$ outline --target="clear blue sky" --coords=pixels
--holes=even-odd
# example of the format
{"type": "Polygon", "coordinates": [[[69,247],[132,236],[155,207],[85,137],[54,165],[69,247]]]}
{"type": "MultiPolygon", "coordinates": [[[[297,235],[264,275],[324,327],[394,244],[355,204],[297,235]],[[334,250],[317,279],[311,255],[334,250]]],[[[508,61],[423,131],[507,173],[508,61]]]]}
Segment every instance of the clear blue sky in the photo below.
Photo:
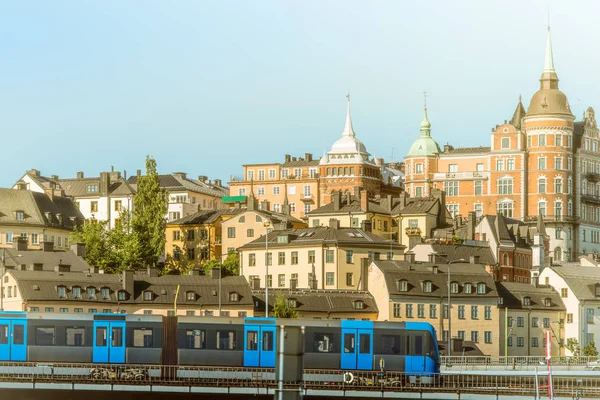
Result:
{"type": "Polygon", "coordinates": [[[2,138],[0,188],[12,185],[28,168],[39,168],[44,175],[75,176],[78,170],[94,176],[112,165],[131,174],[143,166],[146,153],[156,157],[160,173],[180,171],[226,180],[242,171],[241,164],[283,161],[283,154],[323,153],[342,133],[345,117],[345,94],[351,92],[354,129],[369,151],[387,159],[401,159],[419,133],[424,89],[428,91],[428,105],[433,137],[441,144],[448,142],[456,146],[488,145],[491,127],[510,118],[521,93],[526,107],[537,87],[543,64],[548,6],[550,2],[555,63],[562,88],[578,118],[589,104],[600,111],[599,48],[600,31],[597,27],[600,2],[566,1],[324,1],[150,1],[146,0],[52,1],[0,0],[0,134],[2,138]]]}

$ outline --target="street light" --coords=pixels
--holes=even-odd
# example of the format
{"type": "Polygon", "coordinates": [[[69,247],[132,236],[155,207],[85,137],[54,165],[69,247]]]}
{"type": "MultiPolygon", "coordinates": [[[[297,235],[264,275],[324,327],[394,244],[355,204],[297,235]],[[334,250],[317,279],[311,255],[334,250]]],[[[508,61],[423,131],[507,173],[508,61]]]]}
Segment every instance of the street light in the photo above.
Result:
{"type": "Polygon", "coordinates": [[[269,275],[268,244],[268,237],[270,222],[265,220],[264,225],[266,234],[265,235],[265,265],[266,269],[265,278],[265,315],[268,319],[269,315],[268,304],[269,304],[268,293],[268,288],[269,284],[268,279],[269,275]]]}
{"type": "Polygon", "coordinates": [[[459,259],[457,260],[453,260],[448,262],[447,275],[448,273],[448,324],[447,353],[447,357],[451,356],[451,281],[450,268],[451,264],[456,263],[465,262],[465,259],[459,259]]]}

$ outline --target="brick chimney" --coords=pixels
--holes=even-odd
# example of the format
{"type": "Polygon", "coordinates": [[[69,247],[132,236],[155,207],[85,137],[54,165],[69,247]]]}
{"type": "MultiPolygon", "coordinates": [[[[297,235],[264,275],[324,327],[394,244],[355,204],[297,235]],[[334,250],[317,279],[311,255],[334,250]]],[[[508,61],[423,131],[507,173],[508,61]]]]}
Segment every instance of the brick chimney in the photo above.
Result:
{"type": "Polygon", "coordinates": [[[341,192],[339,191],[334,191],[332,194],[333,203],[333,207],[334,211],[339,211],[341,207],[341,192]]]}
{"type": "Polygon", "coordinates": [[[54,188],[44,188],[44,192],[49,198],[52,202],[54,200],[54,196],[55,192],[54,193],[54,188]]]}
{"type": "Polygon", "coordinates": [[[77,179],[83,179],[84,177],[84,173],[83,171],[79,171],[78,173],[77,171],[77,179]]]}
{"type": "Polygon", "coordinates": [[[214,185],[218,187],[222,187],[222,180],[220,179],[215,179],[214,181],[214,185]]]}
{"type": "Polygon", "coordinates": [[[368,194],[366,190],[365,191],[361,191],[360,204],[361,202],[361,209],[363,212],[367,212],[369,211],[368,200],[368,194]]]}
{"type": "Polygon", "coordinates": [[[476,213],[473,211],[469,211],[468,215],[467,232],[467,239],[470,240],[475,240],[476,217],[476,213]]]}
{"type": "Polygon", "coordinates": [[[147,269],[147,276],[150,277],[156,277],[158,276],[158,272],[156,267],[152,266],[148,266],[147,269]]]}
{"type": "Polygon", "coordinates": [[[305,160],[308,161],[312,161],[312,154],[310,153],[305,153],[305,160]]]}
{"type": "Polygon", "coordinates": [[[71,250],[75,253],[76,256],[84,258],[86,255],[86,250],[85,243],[81,242],[77,242],[70,245],[71,250]]]}
{"type": "Polygon", "coordinates": [[[100,175],[99,188],[99,192],[98,192],[100,196],[108,196],[109,189],[110,183],[109,173],[107,172],[101,172],[100,175]]]}
{"type": "Polygon", "coordinates": [[[287,154],[284,157],[285,163],[289,163],[291,160],[291,155],[287,154]]]}
{"type": "Polygon", "coordinates": [[[211,275],[212,279],[219,279],[221,274],[221,269],[219,268],[212,268],[211,271],[211,275]]]}
{"type": "Polygon", "coordinates": [[[28,239],[25,237],[20,236],[17,236],[13,237],[13,244],[12,242],[13,249],[15,249],[18,251],[27,251],[28,249],[28,239]]]}

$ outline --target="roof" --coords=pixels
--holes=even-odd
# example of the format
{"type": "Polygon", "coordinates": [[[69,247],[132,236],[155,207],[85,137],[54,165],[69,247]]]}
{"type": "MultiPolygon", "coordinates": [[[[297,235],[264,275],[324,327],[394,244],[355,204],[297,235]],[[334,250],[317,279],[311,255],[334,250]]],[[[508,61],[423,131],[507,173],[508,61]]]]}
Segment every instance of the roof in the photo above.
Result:
{"type": "Polygon", "coordinates": [[[566,311],[565,306],[558,292],[549,286],[540,286],[536,287],[530,284],[525,283],[507,282],[502,282],[497,284],[499,294],[503,299],[503,305],[510,309],[528,309],[566,311]],[[530,300],[530,305],[525,305],[523,300],[527,296],[530,300]],[[551,299],[550,305],[546,307],[545,299],[551,299]]]}
{"type": "MultiPolygon", "coordinates": [[[[158,175],[159,182],[159,186],[170,191],[178,191],[186,190],[221,198],[221,197],[229,195],[229,189],[227,188],[211,184],[198,180],[187,178],[187,175],[182,173],[173,174],[158,175]]],[[[133,185],[137,185],[138,176],[134,175],[127,180],[127,183],[133,185]]]]}
{"type": "Polygon", "coordinates": [[[356,246],[367,245],[377,249],[377,246],[384,247],[389,249],[392,244],[395,249],[400,249],[406,247],[395,242],[391,242],[372,233],[356,228],[340,228],[320,226],[318,227],[278,230],[271,231],[266,236],[264,235],[240,247],[241,250],[265,247],[265,237],[268,237],[269,247],[280,247],[310,245],[318,245],[326,243],[350,246],[356,246]],[[278,238],[287,236],[287,242],[280,242],[278,238]]]}
{"type": "MultiPolygon", "coordinates": [[[[422,246],[431,246],[432,250],[439,256],[442,257],[445,262],[462,259],[468,262],[471,256],[475,256],[479,257],[479,264],[488,265],[492,265],[497,264],[489,247],[476,246],[472,246],[461,244],[451,244],[431,243],[429,244],[417,244],[415,247],[422,246]]],[[[413,247],[412,251],[416,251],[413,247]]]]}
{"type": "MultiPolygon", "coordinates": [[[[422,214],[430,212],[438,202],[437,198],[406,197],[406,205],[403,206],[401,197],[386,197],[368,199],[368,212],[381,214],[392,215],[422,214]]],[[[350,202],[347,196],[342,195],[340,201],[340,206],[339,210],[335,210],[334,202],[329,203],[307,213],[310,216],[314,216],[330,214],[343,214],[365,212],[362,208],[360,199],[350,194],[350,202]]]]}
{"type": "Polygon", "coordinates": [[[0,224],[23,225],[33,225],[51,227],[60,229],[73,230],[79,222],[83,221],[84,217],[79,210],[73,201],[67,197],[55,196],[51,199],[47,194],[28,190],[8,189],[0,188],[0,224]],[[24,215],[23,222],[17,221],[15,213],[18,211],[22,211],[24,215]]]}
{"type": "Polygon", "coordinates": [[[521,123],[526,114],[526,111],[523,105],[521,100],[521,96],[519,96],[519,102],[516,108],[512,118],[509,123],[517,129],[518,130],[522,129],[521,128],[521,123]]]}
{"type": "Polygon", "coordinates": [[[167,223],[167,225],[189,225],[210,224],[215,222],[221,217],[225,215],[234,215],[242,213],[245,209],[235,208],[228,209],[210,210],[201,211],[167,223]]]}
{"type": "MultiPolygon", "coordinates": [[[[118,274],[87,274],[79,272],[67,272],[59,273],[48,271],[26,271],[14,270],[9,272],[17,282],[21,294],[24,300],[39,300],[88,302],[113,304],[117,303],[117,292],[123,289],[122,276],[118,274]],[[75,286],[81,287],[83,292],[87,287],[95,287],[98,292],[103,286],[110,289],[110,299],[104,299],[98,294],[95,299],[88,299],[86,295],[82,293],[82,298],[73,298],[71,289],[75,286]],[[64,299],[58,298],[56,288],[61,285],[66,286],[68,290],[64,299]]],[[[219,285],[218,280],[208,276],[188,275],[168,275],[153,277],[143,274],[134,274],[134,292],[125,300],[118,303],[135,304],[174,304],[176,291],[179,285],[179,294],[176,303],[181,306],[188,305],[204,306],[209,305],[217,305],[219,301],[218,291],[219,285]],[[152,300],[144,300],[144,291],[149,291],[153,293],[152,300]],[[195,292],[195,300],[187,300],[186,292],[195,292]]],[[[245,278],[240,276],[222,277],[221,288],[221,301],[223,305],[240,305],[253,306],[253,301],[249,286],[245,278]],[[240,300],[236,302],[230,302],[229,293],[236,292],[240,295],[240,300]]]]}
{"type": "Polygon", "coordinates": [[[598,300],[600,298],[595,295],[596,284],[600,283],[600,268],[596,267],[572,266],[568,266],[552,266],[546,268],[549,268],[563,278],[571,291],[579,300],[598,300]]]}
{"type": "MultiPolygon", "coordinates": [[[[369,292],[361,291],[314,290],[304,289],[295,290],[283,289],[269,289],[269,301],[271,310],[279,293],[283,294],[286,299],[296,299],[296,309],[301,313],[313,312],[330,313],[378,313],[377,305],[374,298],[369,292]],[[363,309],[357,309],[354,305],[354,301],[361,301],[365,304],[363,309]]],[[[264,305],[265,295],[264,290],[253,290],[252,293],[259,302],[258,308],[264,310],[264,305]]]]}
{"type": "MultiPolygon", "coordinates": [[[[448,295],[447,274],[449,266],[445,263],[440,264],[434,263],[412,263],[405,261],[374,261],[372,265],[376,265],[384,275],[388,292],[391,297],[427,297],[439,299],[448,295]],[[408,282],[408,291],[400,291],[401,287],[398,282],[404,280],[408,282]],[[426,292],[422,283],[426,281],[431,282],[431,292],[426,292]],[[434,267],[437,267],[437,273],[434,273],[434,267]]],[[[451,267],[451,281],[459,283],[459,293],[452,293],[453,298],[483,298],[490,299],[499,297],[493,277],[487,272],[483,264],[453,263],[451,267]],[[475,286],[472,293],[465,293],[465,283],[477,284],[484,283],[486,288],[486,294],[478,294],[475,286]]]]}
{"type": "Polygon", "coordinates": [[[443,156],[454,156],[474,154],[485,154],[491,152],[491,147],[480,146],[478,147],[465,147],[451,148],[443,152],[443,156]]]}
{"type": "Polygon", "coordinates": [[[289,161],[282,164],[280,165],[284,168],[303,167],[318,167],[320,162],[320,158],[318,159],[309,161],[304,159],[294,160],[289,161]]]}
{"type": "Polygon", "coordinates": [[[90,271],[90,266],[83,258],[78,256],[72,250],[61,250],[49,251],[33,250],[19,251],[13,248],[5,248],[6,256],[5,258],[7,270],[14,268],[18,265],[24,265],[29,267],[35,264],[40,265],[44,270],[53,271],[55,267],[59,265],[64,266],[70,266],[71,271],[90,271]]]}

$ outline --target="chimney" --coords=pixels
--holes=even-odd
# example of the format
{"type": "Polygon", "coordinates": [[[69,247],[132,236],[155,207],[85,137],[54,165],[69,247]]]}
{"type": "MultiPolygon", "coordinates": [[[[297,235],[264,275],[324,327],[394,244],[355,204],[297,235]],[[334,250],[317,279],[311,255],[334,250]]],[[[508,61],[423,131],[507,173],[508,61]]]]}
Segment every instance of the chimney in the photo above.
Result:
{"type": "Polygon", "coordinates": [[[219,268],[212,268],[211,271],[211,275],[212,279],[219,279],[221,274],[221,269],[219,268]]]}
{"type": "Polygon", "coordinates": [[[84,258],[86,255],[86,250],[85,243],[82,242],[79,242],[71,244],[71,251],[73,251],[74,252],[76,256],[84,258]]]}
{"type": "Polygon", "coordinates": [[[433,274],[437,274],[439,273],[439,269],[437,265],[433,265],[435,266],[432,266],[432,272],[433,274]]]}
{"type": "Polygon", "coordinates": [[[364,191],[361,191],[360,203],[361,209],[363,212],[367,212],[369,211],[368,200],[368,194],[366,190],[362,190],[364,191]]]}
{"type": "Polygon", "coordinates": [[[121,179],[121,175],[120,171],[114,172],[116,171],[112,170],[109,175],[110,182],[115,182],[121,179]]]}
{"type": "Polygon", "coordinates": [[[351,191],[347,191],[345,194],[346,198],[346,204],[349,205],[351,204],[352,200],[352,196],[350,192],[351,191]]]}
{"type": "Polygon", "coordinates": [[[312,154],[310,153],[305,153],[305,160],[308,161],[312,161],[312,154]]]}
{"type": "Polygon", "coordinates": [[[41,244],[41,248],[43,252],[53,252],[54,250],[54,242],[52,241],[43,241],[41,244]]]}
{"type": "Polygon", "coordinates": [[[313,278],[309,283],[309,289],[313,290],[317,290],[318,288],[318,280],[313,277],[313,278]]]}
{"type": "Polygon", "coordinates": [[[54,266],[54,271],[58,273],[59,272],[70,272],[70,265],[61,264],[54,266]]]}
{"type": "Polygon", "coordinates": [[[198,276],[202,275],[201,273],[201,269],[197,268],[195,268],[190,270],[189,269],[188,275],[191,276],[198,276]]]}
{"type": "Polygon", "coordinates": [[[387,195],[387,202],[388,200],[387,210],[390,214],[392,213],[393,201],[393,196],[391,195],[387,195]]]}
{"type": "Polygon", "coordinates": [[[361,222],[361,229],[366,232],[372,232],[372,222],[369,220],[364,220],[362,221],[361,222]]]}
{"type": "Polygon", "coordinates": [[[364,291],[368,291],[368,281],[369,276],[368,276],[370,261],[366,258],[361,258],[361,274],[360,278],[361,286],[360,290],[364,291]]]}
{"type": "Polygon", "coordinates": [[[40,171],[36,169],[32,169],[28,171],[27,172],[27,173],[35,177],[40,177],[40,171]]]}
{"type": "Polygon", "coordinates": [[[260,288],[260,278],[257,277],[251,280],[251,285],[253,290],[259,290],[260,288]]]}
{"type": "Polygon", "coordinates": [[[291,155],[287,154],[284,156],[285,162],[285,163],[289,163],[291,160],[291,155]]]}
{"type": "Polygon", "coordinates": [[[330,218],[329,221],[329,227],[336,229],[339,229],[340,227],[340,221],[334,218],[330,218]]]}
{"type": "Polygon", "coordinates": [[[297,158],[296,157],[292,157],[292,161],[297,161],[297,158]]]}
{"type": "Polygon", "coordinates": [[[455,149],[454,148],[452,145],[446,144],[443,147],[443,152],[448,152],[455,149]]]}
{"type": "Polygon", "coordinates": [[[20,181],[16,183],[16,189],[21,190],[25,190],[27,189],[27,185],[24,181],[20,181]]]}
{"type": "Polygon", "coordinates": [[[187,179],[187,173],[183,172],[173,172],[172,175],[181,179],[187,179]]]}
{"type": "Polygon", "coordinates": [[[222,180],[220,179],[215,179],[214,181],[214,185],[218,187],[222,187],[222,180]]]}
{"type": "Polygon", "coordinates": [[[141,175],[141,171],[139,168],[136,172],[137,177],[140,177],[141,175]]]}
{"type": "Polygon", "coordinates": [[[480,262],[480,256],[478,255],[471,255],[469,259],[469,262],[472,264],[479,264],[480,262]]]}
{"type": "Polygon", "coordinates": [[[293,278],[295,279],[290,279],[290,291],[295,291],[297,288],[297,279],[293,278]]]}
{"type": "Polygon", "coordinates": [[[44,188],[44,192],[49,198],[52,202],[54,199],[54,188],[50,187],[52,188],[44,188]]]}
{"type": "Polygon", "coordinates": [[[270,204],[268,200],[264,199],[261,203],[261,209],[265,211],[270,211],[270,204]]]}
{"type": "Polygon", "coordinates": [[[51,175],[51,179],[55,181],[58,181],[59,177],[58,175],[51,175]]]}
{"type": "Polygon", "coordinates": [[[127,180],[127,172],[125,169],[123,172],[123,176],[124,180],[127,180]]]}
{"type": "Polygon", "coordinates": [[[437,262],[437,260],[436,253],[431,253],[429,254],[428,255],[428,262],[433,263],[437,262]]]}
{"type": "Polygon", "coordinates": [[[101,172],[100,174],[99,191],[99,195],[104,197],[108,196],[109,188],[110,184],[109,173],[107,172],[101,172]]]}
{"type": "Polygon", "coordinates": [[[407,202],[408,195],[406,192],[402,192],[399,197],[399,205],[401,210],[406,206],[407,202]]]}
{"type": "Polygon", "coordinates": [[[18,251],[27,251],[28,249],[28,239],[25,237],[17,236],[13,238],[13,240],[12,247],[18,251]]]}
{"type": "Polygon", "coordinates": [[[96,273],[100,273],[100,270],[98,266],[91,266],[89,270],[89,273],[92,274],[96,273]]]}
{"type": "Polygon", "coordinates": [[[335,191],[332,193],[333,203],[333,207],[334,211],[339,211],[341,207],[341,192],[339,191],[335,191]]]}
{"type": "Polygon", "coordinates": [[[410,251],[405,253],[405,261],[409,263],[414,263],[415,261],[415,253],[414,253],[410,251]]]}
{"type": "Polygon", "coordinates": [[[468,215],[467,232],[467,239],[470,240],[475,240],[476,217],[476,213],[473,211],[469,211],[468,215]]]}
{"type": "Polygon", "coordinates": [[[356,200],[360,201],[360,197],[361,189],[359,186],[355,186],[354,189],[354,196],[356,199],[356,200]]]}
{"type": "Polygon", "coordinates": [[[439,224],[436,226],[444,226],[446,222],[446,211],[445,192],[441,190],[437,189],[433,189],[431,192],[432,197],[437,199],[439,200],[437,222],[439,224]]]}
{"type": "Polygon", "coordinates": [[[157,277],[158,275],[157,268],[153,266],[148,266],[147,269],[147,276],[150,277],[157,277]]]}
{"type": "Polygon", "coordinates": [[[77,171],[77,179],[83,179],[84,177],[84,173],[83,171],[79,171],[78,173],[77,171]]]}
{"type": "Polygon", "coordinates": [[[124,270],[122,273],[122,286],[124,290],[128,293],[130,297],[134,297],[134,272],[135,271],[127,269],[129,270],[124,270]]]}

